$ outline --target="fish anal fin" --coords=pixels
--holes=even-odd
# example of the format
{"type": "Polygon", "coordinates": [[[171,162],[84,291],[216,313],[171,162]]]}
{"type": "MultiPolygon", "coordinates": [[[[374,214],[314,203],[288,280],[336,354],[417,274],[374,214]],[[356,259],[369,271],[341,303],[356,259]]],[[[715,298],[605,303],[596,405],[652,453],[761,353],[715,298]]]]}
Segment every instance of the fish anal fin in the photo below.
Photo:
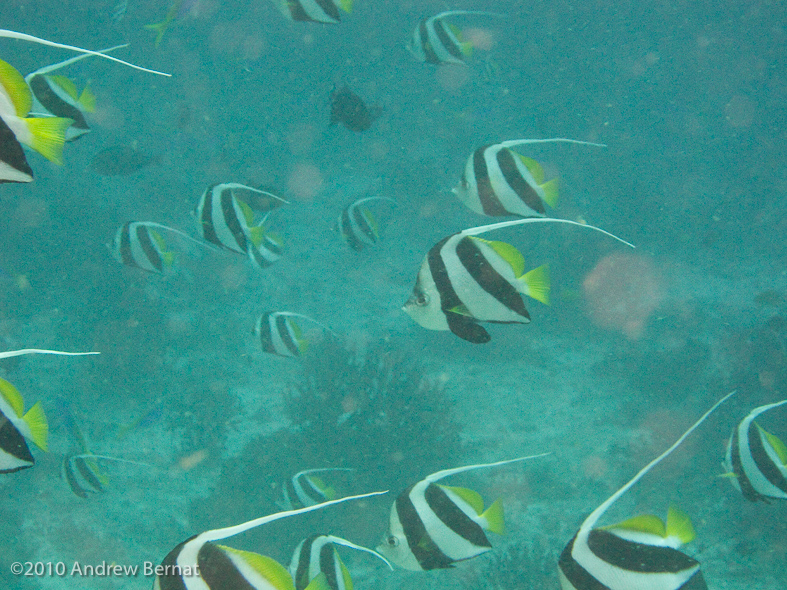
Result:
{"type": "Polygon", "coordinates": [[[464,316],[456,313],[447,312],[446,317],[450,331],[462,339],[475,344],[482,344],[490,341],[491,337],[487,331],[480,325],[464,316]]]}
{"type": "Polygon", "coordinates": [[[525,293],[530,297],[547,305],[550,303],[550,296],[551,284],[548,265],[545,264],[535,268],[523,275],[519,280],[524,283],[526,288],[525,293]]]}
{"type": "Polygon", "coordinates": [[[486,521],[486,525],[487,530],[500,535],[505,534],[504,511],[503,504],[501,499],[496,499],[480,516],[486,521]]]}
{"type": "Polygon", "coordinates": [[[47,451],[48,425],[47,420],[40,402],[36,402],[24,416],[24,420],[30,429],[32,441],[43,451],[47,451]]]}
{"type": "Polygon", "coordinates": [[[470,505],[475,512],[479,515],[483,512],[484,508],[482,496],[477,492],[467,488],[447,486],[441,486],[438,487],[449,490],[458,496],[470,505]]]}
{"type": "Polygon", "coordinates": [[[669,505],[666,526],[666,536],[675,538],[679,540],[681,544],[686,544],[695,539],[696,535],[695,531],[688,514],[681,509],[673,505],[669,505]]]}

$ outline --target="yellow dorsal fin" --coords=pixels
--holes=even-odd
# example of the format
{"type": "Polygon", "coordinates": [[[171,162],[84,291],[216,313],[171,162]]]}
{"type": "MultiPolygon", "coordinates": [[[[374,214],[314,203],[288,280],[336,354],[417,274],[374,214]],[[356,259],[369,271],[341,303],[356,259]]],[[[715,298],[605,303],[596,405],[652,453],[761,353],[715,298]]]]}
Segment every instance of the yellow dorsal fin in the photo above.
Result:
{"type": "Polygon", "coordinates": [[[544,264],[530,271],[522,276],[520,280],[525,286],[524,292],[530,297],[547,305],[550,303],[550,293],[551,285],[548,265],[544,264]]]}
{"type": "Polygon", "coordinates": [[[469,504],[476,514],[480,515],[484,509],[482,496],[477,492],[467,488],[447,486],[440,485],[439,487],[451,491],[469,504]]]}
{"type": "Polygon", "coordinates": [[[559,182],[557,178],[555,178],[540,185],[544,193],[543,199],[550,207],[555,208],[557,205],[559,193],[559,182]]]}
{"type": "Polygon", "coordinates": [[[24,420],[30,429],[32,441],[43,451],[47,451],[48,425],[43,409],[40,402],[36,402],[24,416],[24,420]]]}
{"type": "Polygon", "coordinates": [[[537,184],[540,185],[544,182],[545,175],[543,169],[539,163],[532,159],[515,152],[514,153],[526,167],[537,184]]]}
{"type": "Polygon", "coordinates": [[[501,499],[497,499],[480,515],[487,522],[487,530],[501,535],[505,534],[504,511],[502,501],[501,499]]]}
{"type": "Polygon", "coordinates": [[[787,466],[787,446],[779,438],[763,429],[755,422],[761,434],[764,435],[769,444],[772,446],[782,464],[783,465],[787,466]]]}
{"type": "Polygon", "coordinates": [[[95,96],[90,88],[86,85],[81,94],[79,98],[78,102],[81,107],[83,111],[90,113],[95,112],[96,100],[95,96]]]}
{"type": "Polygon", "coordinates": [[[371,229],[375,239],[379,239],[379,230],[377,222],[371,211],[367,208],[361,208],[361,213],[364,218],[371,229]]]}
{"type": "Polygon", "coordinates": [[[11,102],[18,117],[25,117],[30,111],[32,107],[32,92],[25,81],[23,76],[12,66],[4,61],[0,60],[0,84],[11,102]]]}
{"type": "Polygon", "coordinates": [[[243,561],[256,572],[270,582],[273,587],[277,590],[294,590],[295,587],[292,579],[287,569],[272,558],[255,553],[236,549],[222,545],[215,546],[229,555],[239,558],[243,561]]]}
{"type": "Polygon", "coordinates": [[[524,258],[520,252],[513,246],[507,243],[498,241],[491,241],[470,235],[471,239],[482,242],[488,245],[510,265],[516,277],[520,276],[524,273],[525,263],[524,258]]]}
{"type": "Polygon", "coordinates": [[[353,590],[353,585],[351,577],[349,571],[339,557],[340,568],[344,582],[344,586],[345,590],[353,590]]]}
{"type": "Polygon", "coordinates": [[[332,590],[328,582],[326,575],[321,571],[306,587],[304,590],[332,590]]]}
{"type": "Polygon", "coordinates": [[[239,206],[247,226],[252,227],[254,223],[254,214],[252,208],[244,201],[236,197],[235,199],[239,206]]]}
{"type": "Polygon", "coordinates": [[[686,544],[694,540],[696,534],[692,524],[690,518],[686,512],[670,504],[668,511],[666,526],[666,536],[675,538],[679,540],[681,544],[686,544]]]}
{"type": "Polygon", "coordinates": [[[651,534],[663,538],[666,536],[666,528],[664,522],[657,516],[650,514],[643,514],[631,518],[616,524],[605,526],[600,528],[606,530],[612,530],[619,529],[651,534]]]}
{"type": "Polygon", "coordinates": [[[52,82],[58,86],[70,97],[76,102],[79,97],[78,89],[73,81],[66,77],[61,75],[51,75],[49,77],[52,82]]]}
{"type": "Polygon", "coordinates": [[[49,160],[59,165],[63,165],[63,150],[66,130],[70,127],[73,121],[70,119],[55,117],[44,117],[40,118],[28,118],[24,120],[32,136],[32,140],[30,146],[36,151],[49,160]]]}
{"type": "Polygon", "coordinates": [[[15,417],[21,417],[24,412],[24,401],[19,391],[9,382],[1,378],[0,379],[0,394],[6,401],[9,404],[16,415],[15,417]]]}

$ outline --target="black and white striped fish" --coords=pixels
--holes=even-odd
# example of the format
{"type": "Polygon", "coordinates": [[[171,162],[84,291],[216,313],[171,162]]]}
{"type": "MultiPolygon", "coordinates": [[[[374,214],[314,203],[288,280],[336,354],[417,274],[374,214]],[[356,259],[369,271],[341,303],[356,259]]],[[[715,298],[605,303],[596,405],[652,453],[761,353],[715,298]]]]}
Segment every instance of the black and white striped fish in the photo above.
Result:
{"type": "Polygon", "coordinates": [[[345,13],[350,13],[352,9],[353,0],[272,0],[286,18],[293,21],[326,23],[331,24],[338,24],[341,20],[340,7],[345,13]]]}
{"type": "Polygon", "coordinates": [[[353,471],[353,468],[316,468],[298,472],[282,485],[282,499],[276,503],[283,509],[287,510],[316,505],[336,498],[336,490],[329,484],[314,474],[335,471],[353,471]]]}
{"type": "Polygon", "coordinates": [[[64,479],[73,493],[78,497],[86,499],[92,494],[103,492],[109,481],[108,474],[100,468],[99,461],[108,461],[126,463],[146,467],[151,467],[151,465],[140,462],[87,452],[76,455],[70,455],[65,457],[62,470],[64,479]]]}
{"type": "Polygon", "coordinates": [[[463,40],[461,31],[453,25],[444,21],[446,17],[458,15],[476,15],[501,16],[498,14],[480,11],[453,10],[455,11],[445,11],[433,16],[421,20],[414,30],[407,48],[420,61],[438,65],[443,64],[464,64],[466,59],[472,54],[473,46],[471,42],[463,40]]]}
{"type": "Polygon", "coordinates": [[[331,590],[353,590],[352,580],[349,571],[339,556],[335,545],[345,546],[372,554],[385,562],[392,571],[392,565],[384,557],[375,551],[355,544],[342,538],[329,535],[312,535],[299,543],[295,550],[289,566],[289,571],[295,584],[295,590],[305,590],[311,582],[321,574],[325,576],[328,585],[331,590]]]}
{"type": "Polygon", "coordinates": [[[258,318],[253,333],[259,338],[263,351],[285,357],[298,357],[307,350],[308,341],[293,318],[299,318],[307,320],[319,326],[335,336],[334,332],[322,324],[310,317],[299,313],[283,311],[269,311],[264,313],[258,318]]]}
{"type": "Polygon", "coordinates": [[[224,183],[209,186],[201,197],[195,212],[198,223],[198,233],[205,240],[226,249],[246,255],[258,266],[262,268],[269,266],[281,257],[282,247],[281,240],[276,236],[267,232],[264,224],[267,217],[255,224],[253,207],[243,197],[246,192],[251,191],[264,194],[269,207],[275,208],[274,201],[287,202],[267,191],[261,191],[233,183],[224,183]]]}
{"type": "Polygon", "coordinates": [[[0,117],[0,184],[5,183],[25,183],[33,181],[33,172],[27,160],[21,144],[17,139],[15,134],[11,128],[7,125],[2,117],[0,117]]]}
{"type": "Polygon", "coordinates": [[[507,464],[543,456],[535,455],[485,464],[479,464],[444,470],[432,474],[402,492],[392,506],[389,521],[389,531],[383,542],[375,549],[392,562],[406,569],[418,571],[453,567],[453,563],[474,557],[491,549],[491,545],[486,536],[485,531],[504,534],[504,515],[501,501],[497,500],[485,510],[481,496],[473,490],[440,485],[435,482],[451,475],[471,470],[507,464]]]}
{"type": "Polygon", "coordinates": [[[384,197],[373,196],[360,199],[347,206],[342,212],[337,221],[337,228],[342,238],[353,250],[360,251],[366,246],[376,244],[379,239],[379,230],[377,222],[370,210],[362,204],[371,201],[386,201],[396,204],[394,200],[384,197]]]}
{"type": "Polygon", "coordinates": [[[540,143],[555,143],[560,142],[605,147],[603,144],[560,138],[538,140],[534,139],[511,140],[484,146],[476,150],[468,157],[460,182],[452,191],[470,209],[481,214],[494,217],[513,215],[524,217],[542,217],[546,215],[545,204],[555,208],[558,197],[558,182],[556,178],[544,183],[544,172],[541,166],[534,160],[521,155],[510,148],[518,145],[540,143]]]}
{"type": "Polygon", "coordinates": [[[608,530],[593,527],[614,503],[656,465],[669,455],[722,403],[731,396],[734,392],[721,399],[684,433],[672,446],[642,469],[628,482],[597,508],[585,519],[576,535],[567,545],[559,558],[558,571],[562,590],[692,590],[706,590],[707,586],[702,575],[699,562],[666,543],[656,542],[657,535],[647,532],[634,538],[626,538],[626,524],[615,525],[608,530]]]}
{"type": "Polygon", "coordinates": [[[724,466],[734,486],[739,489],[747,500],[768,502],[772,499],[787,499],[787,446],[779,438],[765,430],[754,421],[760,414],[777,407],[787,404],[787,399],[782,401],[757,407],[735,427],[728,442],[724,466]]]}
{"type": "Polygon", "coordinates": [[[166,268],[171,268],[175,258],[174,252],[168,250],[164,239],[156,229],[162,226],[152,222],[144,222],[132,221],[126,223],[117,230],[110,251],[115,259],[125,265],[139,268],[145,271],[162,274],[166,268]]]}
{"type": "MultiPolygon", "coordinates": [[[[323,508],[338,503],[378,495],[386,492],[374,492],[369,494],[348,497],[304,508],[272,514],[226,528],[210,530],[194,536],[178,545],[164,558],[154,582],[154,590],[227,590],[231,589],[258,590],[294,590],[294,585],[291,576],[285,567],[272,559],[255,553],[241,551],[213,543],[273,521],[323,508]]],[[[324,576],[317,576],[308,590],[329,590],[324,576]]]]}
{"type": "MultiPolygon", "coordinates": [[[[87,85],[80,93],[74,83],[64,76],[51,74],[55,71],[88,57],[90,54],[83,54],[64,61],[41,68],[27,75],[25,79],[33,94],[33,111],[37,116],[42,114],[71,119],[73,123],[66,132],[65,136],[67,141],[73,141],[91,130],[85,117],[85,113],[92,113],[95,109],[95,97],[87,85]]],[[[128,46],[121,45],[98,51],[104,53],[128,46]]]]}
{"type": "Polygon", "coordinates": [[[19,391],[9,382],[4,379],[0,378],[0,474],[13,472],[32,467],[35,463],[35,459],[29,449],[26,440],[31,440],[43,451],[47,451],[48,424],[40,402],[36,402],[26,413],[24,409],[24,401],[19,391]]]}
{"type": "Polygon", "coordinates": [[[524,294],[548,304],[549,280],[546,266],[524,273],[524,257],[512,246],[503,242],[491,242],[475,237],[479,234],[514,225],[541,222],[570,224],[595,230],[610,236],[628,246],[632,245],[601,229],[567,220],[544,218],[529,218],[470,228],[443,239],[430,249],[423,261],[412,294],[402,309],[421,326],[433,330],[449,330],[461,338],[473,343],[487,343],[490,339],[489,333],[477,322],[508,323],[528,323],[531,319],[520,294],[524,294]]]}

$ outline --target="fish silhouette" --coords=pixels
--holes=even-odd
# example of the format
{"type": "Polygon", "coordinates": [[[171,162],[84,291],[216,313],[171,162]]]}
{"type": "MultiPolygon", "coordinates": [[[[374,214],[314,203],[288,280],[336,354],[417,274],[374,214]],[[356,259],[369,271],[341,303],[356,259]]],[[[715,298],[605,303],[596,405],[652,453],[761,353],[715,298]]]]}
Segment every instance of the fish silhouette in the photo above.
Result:
{"type": "Polygon", "coordinates": [[[375,105],[368,107],[361,98],[350,90],[345,84],[331,92],[331,111],[330,122],[332,125],[338,122],[343,124],[346,128],[353,131],[360,132],[367,130],[376,119],[380,116],[382,109],[379,105],[375,105]]]}

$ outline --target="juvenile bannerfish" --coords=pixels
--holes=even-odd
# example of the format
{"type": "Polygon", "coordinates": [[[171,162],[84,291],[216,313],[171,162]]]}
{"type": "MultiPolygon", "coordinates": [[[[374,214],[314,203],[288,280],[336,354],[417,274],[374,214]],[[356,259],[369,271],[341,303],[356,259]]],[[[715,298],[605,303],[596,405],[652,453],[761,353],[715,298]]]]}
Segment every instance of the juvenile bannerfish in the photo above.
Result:
{"type": "Polygon", "coordinates": [[[30,147],[54,163],[61,164],[66,130],[74,122],[70,119],[56,117],[28,117],[33,103],[32,93],[21,74],[12,66],[4,61],[0,60],[0,116],[6,125],[13,133],[17,141],[30,147]]]}
{"type": "Polygon", "coordinates": [[[50,41],[30,35],[9,30],[0,29],[0,38],[9,38],[37,43],[47,46],[74,51],[107,59],[137,70],[162,76],[171,77],[171,74],[145,68],[119,59],[101,52],[84,49],[69,45],[62,44],[50,41]]]}
{"type": "Polygon", "coordinates": [[[338,24],[341,20],[340,7],[345,13],[350,13],[352,9],[353,0],[272,0],[284,17],[292,21],[325,23],[330,24],[338,24]]]}
{"type": "MultiPolygon", "coordinates": [[[[323,508],[337,503],[380,495],[388,492],[380,491],[343,498],[295,510],[285,511],[265,516],[234,526],[206,531],[190,538],[177,546],[164,558],[154,582],[154,590],[226,590],[240,588],[251,590],[295,590],[293,581],[286,568],[272,559],[258,554],[239,550],[213,543],[273,521],[323,508]]],[[[328,590],[325,576],[319,576],[309,585],[309,590],[328,590]]]]}
{"type": "Polygon", "coordinates": [[[524,139],[506,141],[496,144],[490,144],[477,149],[468,157],[460,182],[452,191],[466,206],[477,213],[494,217],[513,215],[521,217],[544,217],[546,213],[545,204],[555,208],[558,198],[558,182],[556,178],[544,183],[544,169],[534,160],[526,157],[509,148],[519,145],[546,143],[567,143],[600,147],[607,147],[603,144],[562,138],[524,139]]]}
{"type": "Polygon", "coordinates": [[[445,238],[432,247],[424,258],[412,294],[401,309],[420,325],[430,330],[449,330],[461,338],[473,343],[487,343],[491,335],[477,322],[508,323],[529,323],[530,317],[520,294],[524,294],[547,304],[550,286],[546,267],[540,267],[524,273],[524,257],[508,243],[487,241],[474,236],[497,229],[528,223],[562,223],[591,229],[609,236],[633,248],[631,244],[599,228],[568,220],[548,218],[529,218],[503,222],[467,229],[445,238]]]}
{"type": "Polygon", "coordinates": [[[353,590],[352,580],[349,571],[341,559],[334,545],[341,545],[372,554],[386,563],[390,570],[394,568],[387,559],[375,551],[353,543],[342,538],[330,535],[311,535],[299,543],[295,550],[289,566],[289,571],[295,583],[295,590],[305,590],[311,582],[321,574],[325,576],[328,585],[331,590],[353,590]]]}
{"type": "Polygon", "coordinates": [[[355,471],[351,468],[315,468],[298,472],[282,485],[282,499],[276,503],[285,510],[292,510],[297,508],[310,506],[336,499],[336,490],[314,474],[333,471],[355,471]]]}
{"type": "Polygon", "coordinates": [[[303,334],[300,328],[293,318],[300,318],[312,322],[338,338],[338,335],[326,326],[310,317],[299,313],[284,311],[269,311],[262,314],[257,320],[253,333],[259,338],[263,351],[280,356],[293,358],[301,356],[308,349],[308,341],[303,334]]]}
{"type": "Polygon", "coordinates": [[[42,451],[47,451],[48,424],[40,401],[35,403],[25,414],[24,407],[24,401],[18,390],[9,382],[0,377],[0,473],[9,473],[32,467],[35,463],[35,459],[31,453],[25,439],[32,440],[42,451]]]}
{"type": "MultiPolygon", "coordinates": [[[[625,526],[615,525],[609,530],[602,528],[593,528],[596,523],[613,504],[656,465],[669,455],[720,405],[736,392],[732,392],[717,402],[668,449],[638,472],[634,477],[597,508],[585,519],[576,535],[567,545],[559,558],[558,571],[562,590],[595,590],[601,588],[612,590],[689,590],[706,590],[707,586],[702,575],[699,562],[679,551],[668,543],[653,543],[657,535],[652,530],[637,539],[626,539],[625,526]]],[[[693,537],[693,531],[686,528],[685,521],[674,535],[679,543],[693,537]]]]}
{"type": "MultiPolygon", "coordinates": [[[[66,141],[72,141],[89,132],[90,128],[85,117],[85,113],[92,113],[95,109],[95,97],[87,85],[79,92],[74,82],[64,76],[51,74],[55,71],[88,57],[90,54],[83,54],[64,61],[40,68],[24,77],[25,81],[31,89],[33,97],[33,114],[60,117],[71,119],[73,123],[66,132],[66,141]]],[[[124,44],[98,51],[104,53],[128,46],[124,44]]]]}
{"type": "Polygon", "coordinates": [[[490,550],[491,546],[484,531],[504,534],[504,515],[501,501],[497,500],[484,511],[483,498],[476,492],[469,489],[439,485],[435,482],[448,476],[476,469],[491,467],[542,457],[550,453],[536,455],[491,463],[472,465],[439,471],[428,476],[402,492],[391,507],[388,533],[383,542],[375,549],[392,562],[406,569],[418,571],[453,567],[454,562],[469,559],[490,550]]]}
{"type": "Polygon", "coordinates": [[[358,199],[343,210],[337,221],[337,227],[343,240],[354,250],[359,251],[368,245],[374,245],[378,241],[380,236],[377,222],[370,210],[362,205],[370,201],[386,201],[397,205],[393,199],[377,196],[358,199]]]}
{"type": "Polygon", "coordinates": [[[779,438],[765,430],[754,421],[760,414],[777,407],[787,404],[787,399],[782,401],[757,407],[735,427],[728,442],[726,454],[723,464],[732,483],[740,491],[746,500],[768,502],[772,499],[787,499],[787,446],[779,438]]]}
{"type": "Polygon", "coordinates": [[[504,15],[483,11],[452,10],[454,11],[445,11],[428,18],[422,19],[414,30],[407,48],[415,57],[421,61],[437,65],[444,64],[465,64],[466,59],[473,53],[473,43],[463,40],[461,31],[453,25],[444,21],[446,17],[457,15],[481,15],[499,17],[504,15]]]}

